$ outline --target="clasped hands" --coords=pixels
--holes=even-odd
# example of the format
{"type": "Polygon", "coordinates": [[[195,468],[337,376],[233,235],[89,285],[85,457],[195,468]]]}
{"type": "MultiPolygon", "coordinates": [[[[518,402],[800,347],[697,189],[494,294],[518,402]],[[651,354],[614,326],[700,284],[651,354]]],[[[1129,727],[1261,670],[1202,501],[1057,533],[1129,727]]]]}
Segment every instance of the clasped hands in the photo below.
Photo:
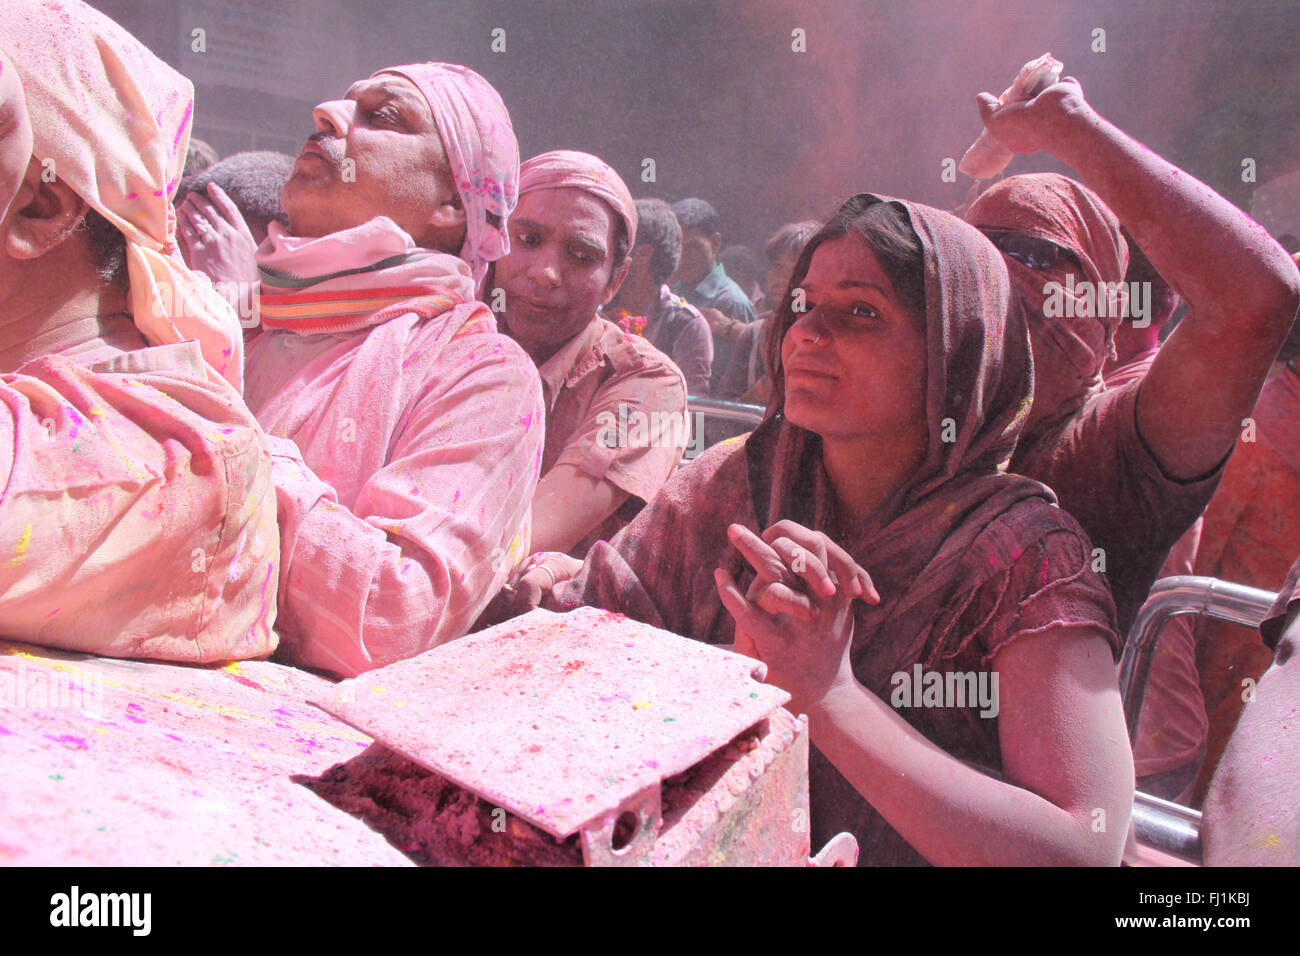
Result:
{"type": "Polygon", "coordinates": [[[842,548],[824,534],[783,519],[758,536],[738,523],[728,526],[728,538],[754,569],[757,575],[744,594],[728,571],[719,567],[714,574],[719,597],[736,624],[735,650],[762,661],[767,667],[766,681],[787,690],[793,696],[787,707],[794,713],[812,713],[831,691],[854,683],[849,656],[854,634],[853,602],[859,598],[875,605],[881,599],[868,573],[842,548]]]}

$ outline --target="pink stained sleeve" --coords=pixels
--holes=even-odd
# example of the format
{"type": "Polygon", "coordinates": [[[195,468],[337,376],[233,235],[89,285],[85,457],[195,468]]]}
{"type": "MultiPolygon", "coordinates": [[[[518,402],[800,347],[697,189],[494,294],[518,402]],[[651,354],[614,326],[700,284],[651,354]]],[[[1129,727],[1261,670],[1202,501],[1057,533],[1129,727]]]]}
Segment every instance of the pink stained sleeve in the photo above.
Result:
{"type": "Polygon", "coordinates": [[[309,471],[291,442],[280,440],[274,462],[284,546],[281,603],[283,660],[348,676],[411,656],[463,635],[527,549],[529,508],[539,475],[544,416],[540,382],[529,358],[511,343],[490,349],[453,342],[446,347],[443,367],[453,371],[448,380],[432,382],[395,437],[388,463],[367,481],[352,511],[338,503],[331,488],[309,471]]]}
{"type": "Polygon", "coordinates": [[[273,631],[279,551],[269,462],[262,433],[235,394],[225,383],[204,381],[193,342],[130,354],[131,371],[96,372],[58,357],[35,360],[0,383],[0,549],[0,615],[6,635],[44,645],[105,655],[196,662],[263,656],[276,647],[273,631]],[[192,350],[191,368],[173,368],[167,358],[192,350]]]}

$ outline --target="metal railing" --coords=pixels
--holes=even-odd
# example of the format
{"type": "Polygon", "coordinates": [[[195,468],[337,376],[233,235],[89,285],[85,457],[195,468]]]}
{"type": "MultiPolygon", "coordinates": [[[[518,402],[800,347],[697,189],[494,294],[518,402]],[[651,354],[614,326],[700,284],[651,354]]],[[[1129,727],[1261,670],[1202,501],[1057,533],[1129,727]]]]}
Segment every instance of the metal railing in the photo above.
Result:
{"type": "MultiPolygon", "coordinates": [[[[1256,628],[1266,616],[1276,597],[1272,592],[1208,577],[1176,576],[1157,580],[1135,619],[1125,644],[1119,670],[1119,682],[1130,739],[1136,745],[1139,722],[1152,662],[1161,630],[1171,617],[1181,614],[1195,614],[1256,628]]],[[[1140,792],[1135,792],[1132,821],[1139,860],[1146,850],[1154,850],[1182,861],[1199,865],[1203,860],[1201,837],[1202,816],[1199,811],[1140,792]]]]}
{"type": "Polygon", "coordinates": [[[1139,718],[1159,634],[1164,625],[1171,617],[1181,614],[1196,614],[1256,628],[1266,615],[1276,597],[1275,593],[1208,577],[1176,576],[1156,581],[1136,617],[1125,644],[1119,670],[1119,683],[1131,742],[1136,743],[1139,718]]]}
{"type": "MultiPolygon", "coordinates": [[[[693,434],[704,434],[705,422],[709,419],[738,423],[753,428],[762,422],[765,409],[760,406],[688,395],[688,408],[691,418],[693,434]]],[[[681,462],[683,466],[696,456],[688,454],[681,462]]]]}

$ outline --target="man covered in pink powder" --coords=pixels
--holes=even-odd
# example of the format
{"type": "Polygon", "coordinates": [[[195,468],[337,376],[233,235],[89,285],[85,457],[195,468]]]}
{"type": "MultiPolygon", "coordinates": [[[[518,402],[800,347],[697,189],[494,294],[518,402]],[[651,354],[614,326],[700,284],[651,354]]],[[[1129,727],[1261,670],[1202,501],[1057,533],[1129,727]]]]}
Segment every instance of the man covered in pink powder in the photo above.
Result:
{"type": "MultiPolygon", "coordinates": [[[[344,98],[315,107],[316,134],[310,136],[281,195],[290,228],[274,223],[258,252],[261,330],[248,341],[246,398],[264,428],[280,439],[274,460],[283,547],[279,616],[283,660],[347,676],[413,655],[463,635],[519,558],[528,553],[530,503],[538,481],[545,414],[537,372],[522,348],[497,331],[493,314],[474,297],[488,264],[509,250],[505,222],[517,199],[518,151],[509,116],[498,94],[481,76],[462,66],[429,63],[394,67],[353,84],[344,98]]],[[[217,203],[199,206],[211,215],[189,218],[200,252],[231,225],[217,203]]]]}
{"type": "Polygon", "coordinates": [[[6,0],[0,18],[0,138],[0,525],[0,632],[6,637],[90,653],[198,662],[265,655],[271,651],[280,547],[265,435],[238,396],[243,347],[236,315],[178,258],[170,200],[187,150],[193,87],[114,23],[83,4],[6,0]]]}

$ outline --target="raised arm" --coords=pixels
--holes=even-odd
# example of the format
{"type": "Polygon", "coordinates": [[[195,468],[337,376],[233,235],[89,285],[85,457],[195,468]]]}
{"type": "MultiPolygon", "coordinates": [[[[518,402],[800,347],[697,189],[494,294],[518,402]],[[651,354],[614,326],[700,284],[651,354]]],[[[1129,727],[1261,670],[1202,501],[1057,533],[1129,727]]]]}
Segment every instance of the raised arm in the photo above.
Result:
{"type": "Polygon", "coordinates": [[[1168,476],[1189,480],[1212,471],[1230,451],[1253,408],[1270,367],[1300,306],[1300,274],[1283,249],[1255,222],[1205,184],[1161,158],[1101,117],[1085,100],[1077,79],[1065,78],[1030,101],[999,106],[991,95],[980,94],[980,110],[987,129],[1009,148],[1021,153],[1048,151],[1075,170],[1118,216],[1158,270],[1188,303],[1190,312],[1162,347],[1141,389],[1137,410],[1139,430],[1168,476]]]}

